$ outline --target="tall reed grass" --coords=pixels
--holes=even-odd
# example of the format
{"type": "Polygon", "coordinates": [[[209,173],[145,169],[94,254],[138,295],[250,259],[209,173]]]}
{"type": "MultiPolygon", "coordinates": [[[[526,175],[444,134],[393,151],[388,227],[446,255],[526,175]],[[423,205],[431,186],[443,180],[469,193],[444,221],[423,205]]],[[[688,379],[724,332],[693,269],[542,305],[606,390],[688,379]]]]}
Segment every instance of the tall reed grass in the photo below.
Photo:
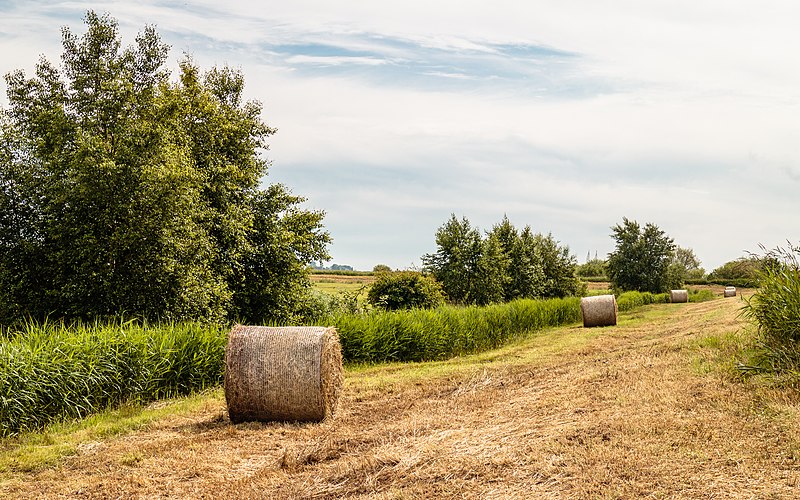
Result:
{"type": "Polygon", "coordinates": [[[744,315],[756,323],[758,329],[758,353],[753,366],[743,367],[747,369],[754,369],[788,376],[792,384],[800,387],[800,248],[790,245],[787,249],[778,248],[767,253],[764,260],[768,262],[759,273],[760,288],[747,300],[743,311],[744,315]]]}
{"type": "MultiPolygon", "coordinates": [[[[649,292],[628,291],[620,294],[617,298],[617,302],[619,311],[628,311],[646,305],[657,303],[669,303],[669,293],[654,294],[649,292]]],[[[714,299],[714,294],[711,290],[703,289],[690,289],[688,296],[689,302],[701,302],[714,299]]]]}
{"type": "Polygon", "coordinates": [[[222,383],[223,363],[227,332],[220,328],[189,324],[167,324],[152,326],[130,323],[95,325],[31,324],[6,332],[6,340],[0,342],[0,435],[12,435],[24,430],[38,428],[57,420],[83,417],[94,412],[126,402],[144,403],[158,399],[181,395],[222,383]]]}
{"type": "Polygon", "coordinates": [[[473,306],[467,307],[445,306],[433,309],[419,309],[386,312],[376,311],[361,315],[340,315],[332,320],[339,333],[345,360],[354,362],[419,361],[440,359],[488,350],[543,328],[577,322],[580,318],[579,298],[574,298],[542,300],[518,300],[508,303],[481,307],[473,306]]]}

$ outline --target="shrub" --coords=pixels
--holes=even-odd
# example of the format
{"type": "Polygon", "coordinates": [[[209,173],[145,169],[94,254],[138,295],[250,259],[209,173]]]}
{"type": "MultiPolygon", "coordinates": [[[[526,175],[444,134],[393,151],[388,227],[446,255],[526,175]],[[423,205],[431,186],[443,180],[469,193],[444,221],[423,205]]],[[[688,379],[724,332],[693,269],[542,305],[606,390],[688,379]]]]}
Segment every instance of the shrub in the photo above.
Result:
{"type": "Polygon", "coordinates": [[[368,292],[367,299],[370,304],[381,309],[390,310],[418,308],[430,308],[438,306],[444,303],[444,298],[441,287],[433,278],[414,271],[403,271],[391,273],[380,273],[368,292]]]}

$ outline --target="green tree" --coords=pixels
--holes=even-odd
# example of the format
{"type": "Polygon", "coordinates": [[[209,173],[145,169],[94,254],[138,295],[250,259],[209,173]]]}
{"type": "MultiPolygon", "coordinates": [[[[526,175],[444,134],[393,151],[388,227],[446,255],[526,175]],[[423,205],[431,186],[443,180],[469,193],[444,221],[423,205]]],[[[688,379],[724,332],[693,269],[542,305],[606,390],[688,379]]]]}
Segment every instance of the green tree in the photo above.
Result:
{"type": "Polygon", "coordinates": [[[0,120],[0,215],[0,318],[11,319],[27,314],[34,316],[96,317],[122,313],[152,318],[220,319],[232,312],[249,319],[242,283],[253,283],[255,269],[268,268],[271,276],[282,275],[302,288],[303,276],[294,269],[296,263],[324,257],[328,234],[321,230],[321,213],[303,211],[296,207],[303,199],[259,189],[259,181],[267,173],[267,164],[259,155],[274,130],[261,122],[261,104],[242,100],[244,77],[229,67],[202,73],[188,58],[181,62],[177,82],[164,67],[169,50],[152,27],[145,28],[132,47],[122,48],[116,20],[90,12],[86,16],[87,33],[79,37],[64,27],[61,71],[43,57],[30,78],[19,70],[6,75],[9,103],[0,120]],[[295,260],[273,259],[276,244],[284,245],[295,260]],[[277,227],[283,239],[261,233],[277,227]],[[266,199],[281,199],[284,205],[270,206],[266,199]]]}
{"type": "Polygon", "coordinates": [[[660,293],[681,286],[680,277],[676,277],[669,269],[675,247],[673,240],[654,224],[648,222],[643,228],[636,222],[623,217],[623,223],[612,227],[612,236],[616,242],[616,248],[609,256],[607,263],[608,274],[614,287],[624,290],[648,291],[654,293],[660,293]]]}
{"type": "Polygon", "coordinates": [[[388,265],[382,264],[378,264],[373,267],[373,268],[372,272],[376,274],[381,273],[385,273],[392,272],[392,270],[388,265]]]}
{"type": "Polygon", "coordinates": [[[701,267],[701,263],[699,259],[691,248],[685,248],[677,246],[674,253],[672,265],[676,266],[676,272],[680,274],[681,280],[690,279],[701,279],[705,274],[705,270],[701,267]]]}
{"type": "Polygon", "coordinates": [[[563,246],[550,235],[534,234],[528,225],[520,232],[516,230],[506,217],[482,238],[478,230],[472,227],[466,218],[458,219],[452,214],[450,220],[437,231],[436,240],[438,248],[437,253],[423,256],[423,263],[442,285],[447,296],[454,302],[482,305],[522,298],[557,297],[580,294],[583,288],[575,275],[576,260],[567,246],[563,246]]]}
{"type": "Polygon", "coordinates": [[[730,279],[741,280],[757,280],[760,274],[764,269],[764,261],[760,258],[756,256],[751,256],[747,257],[742,257],[732,261],[727,262],[712,271],[709,275],[709,279],[720,280],[730,279]]]}
{"type": "Polygon", "coordinates": [[[503,220],[492,228],[490,235],[496,237],[500,244],[504,258],[507,277],[504,281],[504,290],[503,297],[506,302],[519,298],[533,298],[541,296],[543,289],[544,275],[540,260],[536,251],[535,238],[529,226],[526,226],[521,233],[512,225],[505,215],[503,220]]]}
{"type": "Polygon", "coordinates": [[[455,214],[451,214],[450,219],[436,231],[437,252],[433,254],[427,254],[422,257],[423,266],[427,269],[442,286],[443,291],[450,300],[457,303],[470,303],[472,297],[475,293],[476,279],[482,247],[482,241],[479,231],[472,227],[468,219],[464,217],[460,220],[456,218],[455,214]]]}
{"type": "Polygon", "coordinates": [[[481,242],[480,253],[474,275],[471,281],[472,285],[468,296],[470,304],[487,305],[493,303],[500,303],[504,301],[504,293],[510,280],[509,275],[509,259],[503,250],[502,244],[497,236],[491,233],[481,242]]]}
{"type": "Polygon", "coordinates": [[[544,278],[541,291],[541,297],[563,297],[573,295],[579,295],[583,292],[583,288],[576,275],[577,263],[576,257],[571,254],[567,245],[562,245],[549,234],[545,236],[541,234],[536,234],[533,241],[536,259],[540,263],[544,278]]]}
{"type": "Polygon", "coordinates": [[[280,184],[273,184],[266,189],[255,193],[249,200],[253,221],[252,227],[248,234],[248,247],[235,266],[236,272],[232,279],[233,302],[231,315],[236,318],[253,323],[300,321],[300,310],[312,288],[308,277],[308,264],[321,258],[328,258],[326,246],[330,239],[327,233],[322,230],[323,212],[303,210],[297,207],[306,199],[291,194],[286,187],[280,184]]]}

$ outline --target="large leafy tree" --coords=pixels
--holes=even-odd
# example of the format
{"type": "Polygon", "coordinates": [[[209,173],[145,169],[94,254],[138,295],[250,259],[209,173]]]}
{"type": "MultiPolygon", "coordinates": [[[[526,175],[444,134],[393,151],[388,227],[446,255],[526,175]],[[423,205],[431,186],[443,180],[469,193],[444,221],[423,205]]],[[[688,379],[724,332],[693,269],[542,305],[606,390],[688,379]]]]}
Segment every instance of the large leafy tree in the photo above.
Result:
{"type": "Polygon", "coordinates": [[[705,275],[705,271],[701,266],[701,262],[694,252],[692,248],[685,248],[677,246],[673,255],[673,260],[671,265],[678,274],[684,279],[700,279],[705,275]]]}
{"type": "Polygon", "coordinates": [[[581,282],[577,277],[577,259],[570,251],[568,245],[562,245],[550,234],[545,235],[536,234],[533,239],[534,254],[542,269],[543,278],[540,293],[542,297],[562,297],[572,295],[578,295],[583,291],[581,282]]]}
{"type": "Polygon", "coordinates": [[[608,275],[614,287],[624,290],[633,290],[660,293],[680,286],[681,277],[670,271],[670,267],[676,247],[672,238],[654,224],[648,223],[643,227],[636,222],[623,217],[623,223],[612,227],[612,236],[616,242],[616,248],[609,256],[607,263],[608,275]]]}
{"type": "Polygon", "coordinates": [[[87,12],[86,33],[79,37],[66,28],[62,29],[63,51],[61,69],[42,57],[31,78],[19,70],[6,75],[9,106],[0,117],[0,318],[51,315],[88,318],[122,313],[150,318],[222,319],[228,315],[251,321],[288,319],[304,283],[304,263],[323,258],[329,237],[321,228],[322,213],[299,210],[300,197],[293,197],[280,184],[264,190],[258,187],[269,166],[260,154],[274,130],[261,121],[261,104],[243,100],[244,77],[227,67],[202,73],[188,58],[182,61],[176,82],[164,68],[169,50],[152,27],[145,28],[131,47],[122,48],[115,19],[87,12]],[[282,304],[271,310],[252,306],[258,301],[282,304]]]}
{"type": "Polygon", "coordinates": [[[464,217],[460,220],[456,218],[455,214],[451,214],[450,219],[437,230],[435,237],[438,248],[436,254],[427,254],[422,257],[423,264],[441,285],[444,292],[451,301],[458,303],[471,303],[477,284],[477,273],[481,255],[482,243],[479,231],[471,225],[468,219],[464,217]]]}
{"type": "Polygon", "coordinates": [[[505,215],[503,220],[494,226],[489,234],[497,238],[500,244],[507,263],[506,270],[507,278],[504,282],[504,300],[509,301],[520,298],[541,296],[544,277],[543,270],[538,258],[535,246],[535,238],[529,226],[525,227],[521,233],[511,223],[505,215]]]}

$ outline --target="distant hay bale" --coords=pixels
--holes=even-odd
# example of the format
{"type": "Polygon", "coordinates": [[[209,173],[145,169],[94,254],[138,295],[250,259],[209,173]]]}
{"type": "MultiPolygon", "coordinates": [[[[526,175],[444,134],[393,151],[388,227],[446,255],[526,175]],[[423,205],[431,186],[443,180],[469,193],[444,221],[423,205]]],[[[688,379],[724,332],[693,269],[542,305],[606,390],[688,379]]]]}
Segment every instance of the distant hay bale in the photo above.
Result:
{"type": "Polygon", "coordinates": [[[600,295],[598,296],[586,297],[582,298],[580,304],[584,327],[612,326],[617,324],[617,314],[618,312],[617,303],[614,295],[600,295]]]}
{"type": "Polygon", "coordinates": [[[727,286],[724,291],[724,296],[725,298],[730,297],[735,297],[736,295],[736,288],[732,286],[727,286]]]}
{"type": "Polygon", "coordinates": [[[670,303],[684,303],[688,302],[688,290],[670,290],[670,303]]]}
{"type": "Polygon", "coordinates": [[[231,332],[225,354],[225,394],[230,420],[235,423],[247,421],[320,421],[333,415],[343,382],[341,346],[335,328],[311,327],[269,327],[236,325],[231,332]]]}

